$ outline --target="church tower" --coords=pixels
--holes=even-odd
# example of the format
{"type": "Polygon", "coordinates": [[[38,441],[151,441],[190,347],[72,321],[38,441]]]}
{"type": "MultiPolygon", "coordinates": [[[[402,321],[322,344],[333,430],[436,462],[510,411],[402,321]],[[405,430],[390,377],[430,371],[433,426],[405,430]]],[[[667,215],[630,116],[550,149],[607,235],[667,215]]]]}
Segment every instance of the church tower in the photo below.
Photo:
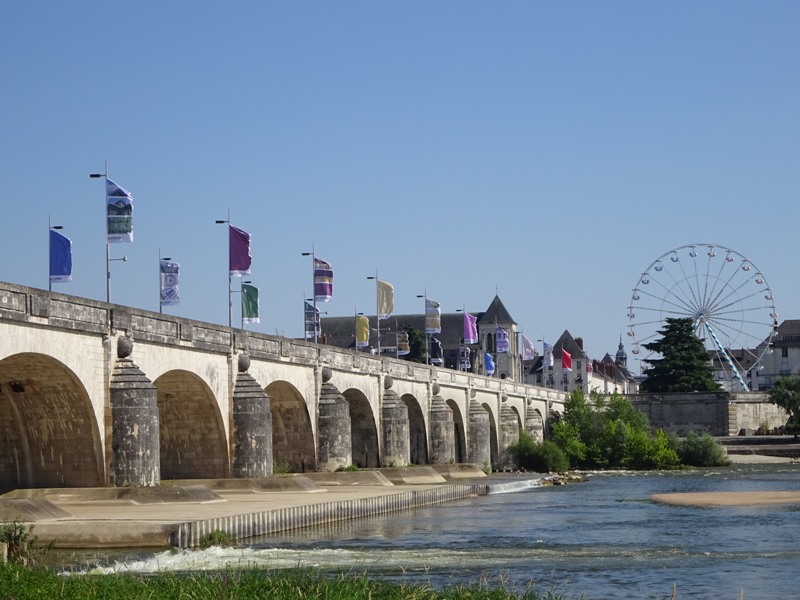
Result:
{"type": "Polygon", "coordinates": [[[620,336],[620,341],[616,355],[615,360],[615,364],[622,367],[627,368],[627,355],[624,349],[621,334],[620,336]]]}

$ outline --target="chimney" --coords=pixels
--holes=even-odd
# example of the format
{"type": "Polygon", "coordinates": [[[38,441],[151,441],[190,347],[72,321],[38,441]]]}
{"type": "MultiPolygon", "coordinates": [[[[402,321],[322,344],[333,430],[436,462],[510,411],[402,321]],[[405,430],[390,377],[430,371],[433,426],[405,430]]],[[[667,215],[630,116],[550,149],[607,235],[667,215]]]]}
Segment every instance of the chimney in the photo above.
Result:
{"type": "Polygon", "coordinates": [[[582,351],[584,350],[583,341],[582,337],[579,337],[575,338],[575,341],[580,350],[582,351]]]}

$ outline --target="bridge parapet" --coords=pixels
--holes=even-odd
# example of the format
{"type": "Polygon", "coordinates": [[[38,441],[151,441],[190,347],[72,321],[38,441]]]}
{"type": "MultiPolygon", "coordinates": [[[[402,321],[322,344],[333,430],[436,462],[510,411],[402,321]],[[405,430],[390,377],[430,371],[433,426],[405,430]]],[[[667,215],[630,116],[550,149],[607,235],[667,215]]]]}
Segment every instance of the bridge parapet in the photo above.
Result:
{"type": "MultiPolygon", "coordinates": [[[[248,430],[251,409],[234,404],[238,380],[236,356],[252,358],[249,374],[268,399],[273,420],[275,463],[299,470],[316,468],[322,459],[320,430],[340,436],[342,427],[322,428],[321,395],[325,368],[344,399],[325,416],[332,423],[345,423],[345,409],[350,412],[351,458],[361,466],[373,467],[384,452],[394,453],[396,461],[426,462],[491,458],[494,463],[520,427],[541,432],[552,410],[563,411],[565,392],[389,357],[297,340],[0,282],[0,424],[13,428],[18,436],[0,447],[10,458],[0,460],[0,485],[19,485],[19,471],[31,485],[108,484],[114,452],[111,425],[115,410],[108,391],[115,364],[114,348],[120,338],[133,339],[132,359],[156,389],[162,477],[175,478],[212,472],[223,478],[233,472],[268,472],[271,461],[259,455],[242,462],[237,449],[253,439],[268,439],[261,426],[248,430]],[[383,418],[408,422],[407,448],[387,441],[383,418]],[[45,470],[35,458],[42,455],[57,457],[45,470]],[[390,396],[401,415],[384,414],[390,396]],[[23,420],[17,413],[27,406],[38,411],[23,420]],[[89,473],[84,479],[71,477],[71,473],[89,473]]],[[[334,462],[347,462],[346,436],[330,440],[334,462]]]]}

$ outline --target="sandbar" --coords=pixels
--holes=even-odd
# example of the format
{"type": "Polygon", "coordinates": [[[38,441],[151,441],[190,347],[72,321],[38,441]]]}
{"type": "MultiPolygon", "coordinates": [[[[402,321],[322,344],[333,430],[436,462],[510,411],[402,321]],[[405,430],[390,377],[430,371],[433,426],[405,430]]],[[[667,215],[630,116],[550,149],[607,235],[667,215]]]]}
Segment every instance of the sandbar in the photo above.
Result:
{"type": "Polygon", "coordinates": [[[743,506],[754,506],[800,504],[800,490],[792,491],[736,491],[681,493],[657,494],[650,496],[653,501],[674,505],[702,507],[743,506]]]}

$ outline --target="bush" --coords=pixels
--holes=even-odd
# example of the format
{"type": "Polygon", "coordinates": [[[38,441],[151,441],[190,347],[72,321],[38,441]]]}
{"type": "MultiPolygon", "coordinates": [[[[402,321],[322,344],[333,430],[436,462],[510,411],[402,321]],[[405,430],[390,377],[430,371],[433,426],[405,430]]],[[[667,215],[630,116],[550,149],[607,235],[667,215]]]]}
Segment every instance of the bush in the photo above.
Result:
{"type": "Polygon", "coordinates": [[[526,432],[520,431],[519,441],[510,447],[509,451],[518,469],[544,473],[549,472],[562,472],[568,470],[570,465],[569,461],[560,447],[551,441],[537,442],[526,432]]]}
{"type": "Polygon", "coordinates": [[[228,547],[233,546],[236,542],[236,538],[230,533],[219,530],[216,530],[202,536],[199,541],[199,548],[209,548],[214,546],[221,547],[228,547]]]}
{"type": "Polygon", "coordinates": [[[27,525],[17,520],[12,522],[0,523],[0,542],[7,543],[8,563],[26,566],[35,566],[42,561],[44,556],[52,546],[52,542],[43,546],[39,544],[38,537],[33,534],[34,525],[27,525]]]}
{"type": "Polygon", "coordinates": [[[728,466],[730,462],[724,449],[712,436],[705,432],[701,437],[692,431],[679,445],[677,451],[682,463],[692,466],[701,467],[705,467],[728,466]]]}

